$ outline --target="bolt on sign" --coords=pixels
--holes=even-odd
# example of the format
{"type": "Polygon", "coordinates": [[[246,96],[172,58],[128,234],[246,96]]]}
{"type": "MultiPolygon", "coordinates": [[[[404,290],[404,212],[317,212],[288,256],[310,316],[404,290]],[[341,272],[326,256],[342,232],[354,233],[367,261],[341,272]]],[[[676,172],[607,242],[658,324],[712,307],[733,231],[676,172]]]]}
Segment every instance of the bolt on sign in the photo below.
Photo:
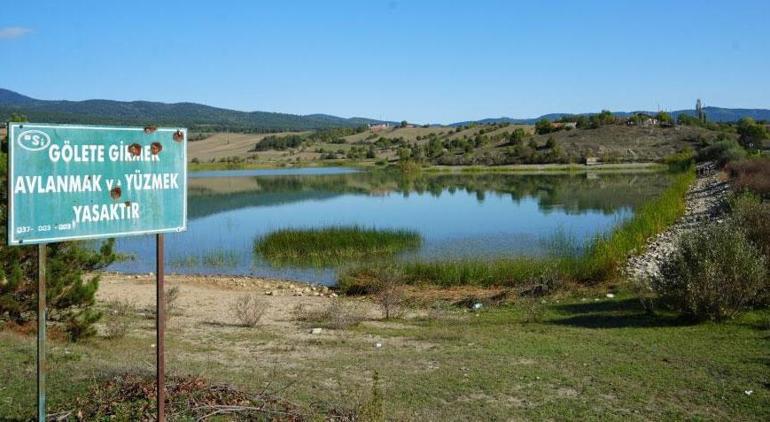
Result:
{"type": "Polygon", "coordinates": [[[70,240],[185,231],[187,218],[186,199],[187,168],[186,151],[187,129],[149,127],[143,128],[19,123],[10,123],[8,129],[9,166],[8,171],[9,211],[8,218],[8,243],[12,245],[57,242],[70,240]]]}

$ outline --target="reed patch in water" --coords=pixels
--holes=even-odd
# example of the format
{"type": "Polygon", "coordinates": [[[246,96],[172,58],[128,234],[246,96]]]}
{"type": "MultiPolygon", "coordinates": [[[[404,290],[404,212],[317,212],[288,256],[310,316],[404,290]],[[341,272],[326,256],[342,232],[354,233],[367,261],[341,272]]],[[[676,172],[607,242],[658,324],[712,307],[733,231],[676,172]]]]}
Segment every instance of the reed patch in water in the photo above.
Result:
{"type": "Polygon", "coordinates": [[[282,229],[268,234],[255,240],[255,251],[264,257],[270,263],[276,265],[325,266],[335,266],[344,264],[356,259],[390,257],[399,253],[419,248],[423,240],[417,232],[401,229],[379,229],[356,226],[339,226],[337,227],[297,229],[282,229]]]}

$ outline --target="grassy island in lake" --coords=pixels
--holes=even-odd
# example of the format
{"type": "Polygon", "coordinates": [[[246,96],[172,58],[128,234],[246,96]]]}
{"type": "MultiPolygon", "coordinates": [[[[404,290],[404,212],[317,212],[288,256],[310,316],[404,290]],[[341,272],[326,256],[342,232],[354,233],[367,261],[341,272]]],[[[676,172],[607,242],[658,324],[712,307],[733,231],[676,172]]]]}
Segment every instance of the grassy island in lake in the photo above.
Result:
{"type": "Polygon", "coordinates": [[[405,251],[417,249],[422,244],[422,238],[417,232],[400,229],[385,229],[365,228],[357,226],[341,226],[337,227],[296,229],[282,229],[263,236],[255,241],[255,251],[274,264],[322,266],[337,265],[351,259],[386,257],[405,251]]]}

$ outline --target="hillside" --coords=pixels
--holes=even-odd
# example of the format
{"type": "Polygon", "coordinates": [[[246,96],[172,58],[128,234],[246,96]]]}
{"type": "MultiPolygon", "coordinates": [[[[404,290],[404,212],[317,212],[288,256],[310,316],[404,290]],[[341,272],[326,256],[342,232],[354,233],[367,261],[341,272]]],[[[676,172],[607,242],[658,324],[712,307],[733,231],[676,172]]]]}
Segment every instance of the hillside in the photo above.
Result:
{"type": "MultiPolygon", "coordinates": [[[[735,122],[745,117],[749,117],[758,120],[770,121],[770,109],[752,109],[736,108],[704,107],[704,111],[709,121],[714,122],[735,122]]],[[[572,116],[583,115],[588,116],[596,113],[550,113],[533,118],[512,118],[508,117],[490,118],[473,121],[456,122],[450,126],[465,126],[473,123],[480,124],[498,124],[502,123],[521,124],[533,124],[537,121],[544,118],[553,121],[561,118],[565,116],[572,116]]],[[[642,113],[655,116],[656,112],[650,111],[633,111],[631,112],[612,112],[614,116],[620,118],[627,118],[636,113],[642,113]]],[[[696,116],[695,110],[689,109],[684,110],[678,110],[669,112],[675,120],[681,114],[696,116]]]]}
{"type": "Polygon", "coordinates": [[[298,145],[261,149],[254,148],[268,135],[219,133],[201,141],[191,142],[189,150],[190,159],[200,163],[221,163],[238,166],[296,166],[346,162],[395,163],[405,155],[409,159],[416,159],[424,164],[451,166],[462,165],[491,166],[518,164],[558,164],[583,163],[587,157],[594,157],[603,163],[634,163],[659,161],[670,155],[688,148],[696,149],[720,136],[735,137],[735,134],[719,132],[695,126],[678,126],[670,128],[652,127],[630,127],[623,124],[606,125],[596,129],[566,130],[536,136],[532,126],[503,124],[458,127],[419,127],[393,128],[375,131],[371,130],[322,141],[309,136],[309,132],[275,134],[271,138],[284,139],[302,137],[303,141],[298,145]],[[514,141],[513,135],[519,129],[523,138],[514,141]]]}
{"type": "Polygon", "coordinates": [[[196,131],[229,131],[252,132],[300,131],[337,127],[353,127],[380,121],[364,118],[344,118],[322,114],[298,115],[258,111],[250,112],[237,111],[193,103],[167,103],[143,101],[133,101],[129,102],[108,100],[56,101],[35,99],[12,91],[0,88],[0,121],[7,121],[12,113],[24,114],[30,121],[60,123],[144,125],[150,124],[174,126],[184,126],[196,131]]]}

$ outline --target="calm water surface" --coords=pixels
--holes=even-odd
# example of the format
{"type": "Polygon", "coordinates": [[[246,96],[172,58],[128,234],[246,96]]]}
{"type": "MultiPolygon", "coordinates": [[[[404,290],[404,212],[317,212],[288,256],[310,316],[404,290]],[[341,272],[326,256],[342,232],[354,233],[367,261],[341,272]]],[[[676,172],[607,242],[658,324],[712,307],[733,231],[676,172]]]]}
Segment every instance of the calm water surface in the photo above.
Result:
{"type": "MultiPolygon", "coordinates": [[[[578,242],[586,242],[630,217],[638,206],[661,192],[670,182],[665,173],[615,174],[551,174],[529,175],[505,174],[425,174],[411,176],[382,172],[360,172],[345,168],[314,168],[309,169],[222,171],[196,173],[190,176],[188,200],[188,232],[166,236],[167,271],[181,273],[220,274],[246,274],[334,284],[337,270],[272,266],[253,252],[254,240],[276,229],[349,225],[382,228],[404,228],[418,231],[425,239],[420,250],[401,255],[398,259],[485,258],[541,255],[548,252],[548,241],[555,236],[568,236],[578,242]]],[[[114,264],[111,270],[131,272],[154,272],[154,236],[121,238],[118,242],[118,251],[130,255],[135,259],[114,264]]]]}

